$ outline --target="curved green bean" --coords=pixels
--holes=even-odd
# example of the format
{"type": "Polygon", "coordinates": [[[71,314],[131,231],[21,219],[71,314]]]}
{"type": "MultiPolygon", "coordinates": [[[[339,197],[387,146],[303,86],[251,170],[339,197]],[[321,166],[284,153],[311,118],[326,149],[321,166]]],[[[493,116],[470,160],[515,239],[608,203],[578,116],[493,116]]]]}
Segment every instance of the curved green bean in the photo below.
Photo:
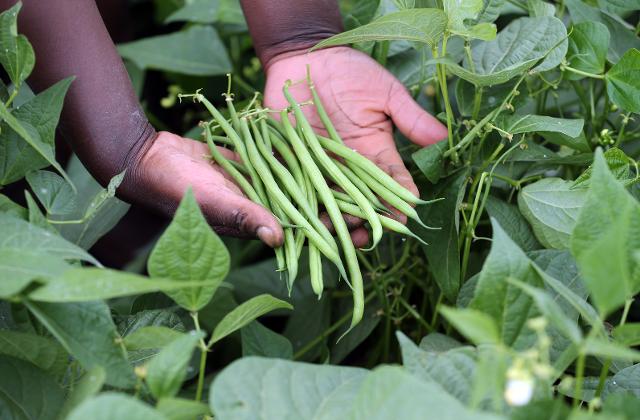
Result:
{"type": "MultiPolygon", "coordinates": [[[[371,203],[349,179],[335,164],[332,159],[328,156],[320,144],[311,126],[308,122],[301,109],[299,104],[294,100],[289,91],[286,83],[283,90],[285,96],[291,105],[293,109],[299,127],[302,131],[307,144],[316,158],[335,183],[346,193],[353,198],[358,206],[362,209],[371,228],[372,232],[372,246],[368,249],[373,249],[378,243],[382,236],[383,230],[376,212],[371,203]]],[[[286,125],[286,121],[283,121],[283,125],[286,125]]]]}
{"type": "Polygon", "coordinates": [[[365,182],[355,175],[352,170],[340,161],[334,160],[334,162],[338,167],[365,196],[374,206],[374,207],[383,209],[388,212],[389,211],[383,204],[379,199],[371,190],[365,182]]]}
{"type": "Polygon", "coordinates": [[[362,318],[364,311],[364,293],[363,280],[356,254],[355,248],[353,244],[347,227],[340,210],[320,170],[316,165],[310,153],[303,142],[298,135],[288,119],[287,110],[281,111],[283,126],[294,150],[300,160],[313,184],[314,189],[317,191],[324,203],[342,246],[350,276],[349,278],[344,277],[350,283],[353,295],[354,306],[351,323],[351,328],[357,324],[362,318]]]}
{"type": "Polygon", "coordinates": [[[293,205],[280,189],[271,172],[267,164],[262,158],[250,134],[246,118],[240,120],[242,130],[245,137],[249,160],[262,177],[264,183],[272,198],[293,223],[304,229],[305,234],[318,248],[325,256],[337,266],[343,276],[346,276],[346,272],[339,255],[310,224],[305,218],[293,205]]]}

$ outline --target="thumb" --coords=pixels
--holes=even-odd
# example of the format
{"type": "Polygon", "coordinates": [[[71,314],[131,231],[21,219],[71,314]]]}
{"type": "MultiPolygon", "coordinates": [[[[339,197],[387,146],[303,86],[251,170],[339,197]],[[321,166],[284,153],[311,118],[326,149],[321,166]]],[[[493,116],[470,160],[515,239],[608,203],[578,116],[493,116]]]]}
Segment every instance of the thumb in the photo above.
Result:
{"type": "Polygon", "coordinates": [[[419,104],[415,102],[407,90],[398,80],[394,78],[387,105],[386,112],[391,118],[393,122],[403,134],[413,142],[422,146],[428,146],[446,138],[448,134],[447,128],[434,117],[421,108],[419,104]]]}
{"type": "Polygon", "coordinates": [[[279,247],[283,241],[283,230],[276,218],[265,208],[239,195],[232,193],[226,194],[208,194],[207,198],[198,200],[208,221],[218,233],[226,235],[257,237],[270,247],[279,247]]]}

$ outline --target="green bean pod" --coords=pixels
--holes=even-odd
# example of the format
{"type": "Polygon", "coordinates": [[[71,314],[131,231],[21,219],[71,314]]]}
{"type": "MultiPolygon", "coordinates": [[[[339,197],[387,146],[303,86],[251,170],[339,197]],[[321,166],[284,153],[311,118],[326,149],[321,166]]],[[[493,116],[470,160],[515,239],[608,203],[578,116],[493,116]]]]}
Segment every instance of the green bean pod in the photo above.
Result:
{"type": "Polygon", "coordinates": [[[334,160],[334,162],[338,167],[365,196],[373,205],[377,208],[383,209],[388,212],[389,211],[379,199],[371,190],[365,182],[355,175],[352,170],[340,161],[334,160]]]}
{"type": "Polygon", "coordinates": [[[428,204],[429,202],[416,197],[413,193],[400,184],[392,177],[370,160],[346,146],[321,136],[317,136],[322,147],[342,158],[347,162],[349,168],[353,170],[357,167],[363,170],[367,174],[364,179],[361,175],[360,177],[364,182],[368,178],[372,178],[379,179],[382,184],[389,186],[387,188],[400,198],[405,201],[412,204],[428,204]]]}
{"type": "Polygon", "coordinates": [[[355,248],[353,244],[347,227],[340,210],[320,170],[317,166],[305,145],[298,135],[288,119],[287,111],[283,110],[281,113],[283,125],[293,148],[300,161],[305,168],[314,188],[318,193],[324,203],[342,246],[350,276],[348,280],[351,286],[353,297],[354,306],[351,323],[351,328],[357,324],[362,318],[364,310],[364,293],[363,280],[358,261],[355,248]]]}
{"type": "MultiPolygon", "coordinates": [[[[312,289],[319,299],[321,298],[324,287],[323,274],[321,255],[317,248],[312,244],[310,242],[308,250],[310,281],[312,289]]],[[[317,197],[311,181],[308,176],[305,176],[305,182],[307,186],[307,197],[312,207],[317,213],[318,207],[317,197]]]]}
{"type": "MultiPolygon", "coordinates": [[[[424,245],[428,245],[423,239],[409,230],[407,226],[392,218],[383,215],[379,215],[381,223],[384,228],[416,239],[424,245]]],[[[340,200],[336,200],[342,212],[358,217],[362,218],[362,211],[356,205],[340,200]]]]}
{"type": "Polygon", "coordinates": [[[262,158],[250,134],[246,118],[240,120],[242,130],[245,137],[249,159],[251,163],[260,174],[270,196],[290,219],[294,223],[304,230],[305,234],[310,241],[313,242],[324,255],[337,266],[341,274],[346,276],[346,272],[339,255],[310,224],[305,218],[293,205],[279,187],[272,174],[267,164],[262,158]]]}
{"type": "Polygon", "coordinates": [[[311,209],[305,193],[288,170],[273,155],[266,146],[263,138],[255,123],[251,120],[251,126],[254,136],[254,140],[258,150],[270,168],[280,180],[285,189],[298,205],[302,212],[313,227],[337,253],[338,247],[332,235],[326,227],[317,216],[317,211],[315,212],[311,209]]]}
{"type": "MultiPolygon", "coordinates": [[[[298,126],[302,131],[307,144],[315,157],[331,178],[342,190],[354,199],[356,203],[363,211],[366,217],[365,218],[370,225],[372,232],[372,246],[368,249],[373,249],[378,243],[382,236],[383,230],[376,212],[371,203],[349,179],[335,164],[333,160],[328,156],[320,144],[311,126],[308,122],[301,109],[299,104],[294,100],[290,93],[286,83],[283,91],[285,96],[293,108],[298,126]]],[[[282,124],[286,125],[285,120],[282,124]]]]}
{"type": "MultiPolygon", "coordinates": [[[[355,205],[356,203],[349,195],[342,192],[338,191],[332,189],[332,193],[335,199],[344,201],[355,205]]],[[[390,212],[386,207],[382,208],[375,206],[373,207],[378,211],[382,213],[390,213],[390,212]]]]}

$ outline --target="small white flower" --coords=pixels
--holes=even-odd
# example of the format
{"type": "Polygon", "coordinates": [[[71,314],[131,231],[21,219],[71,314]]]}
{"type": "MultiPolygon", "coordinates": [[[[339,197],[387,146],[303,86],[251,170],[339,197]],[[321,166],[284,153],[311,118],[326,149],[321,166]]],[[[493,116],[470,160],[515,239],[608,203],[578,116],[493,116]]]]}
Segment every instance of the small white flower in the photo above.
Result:
{"type": "Polygon", "coordinates": [[[531,379],[508,379],[506,389],[504,395],[505,399],[510,406],[522,406],[528,404],[532,397],[534,386],[534,381],[531,379]]]}

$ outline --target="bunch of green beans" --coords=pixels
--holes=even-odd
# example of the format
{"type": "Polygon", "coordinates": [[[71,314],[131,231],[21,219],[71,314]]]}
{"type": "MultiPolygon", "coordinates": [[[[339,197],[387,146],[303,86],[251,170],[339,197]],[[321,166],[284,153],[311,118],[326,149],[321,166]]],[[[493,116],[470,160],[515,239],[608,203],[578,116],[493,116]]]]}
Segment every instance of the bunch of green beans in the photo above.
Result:
{"type": "Polygon", "coordinates": [[[414,209],[415,205],[429,203],[418,198],[372,162],[345,145],[328,116],[309,77],[307,81],[313,97],[312,101],[329,137],[324,137],[315,133],[302,110],[289,91],[290,81],[285,84],[283,92],[289,103],[289,107],[279,112],[279,120],[272,117],[273,111],[261,108],[254,99],[248,108],[239,112],[235,109],[232,94],[225,94],[229,120],[199,92],[181,97],[190,97],[204,105],[213,117],[211,121],[203,123],[205,137],[213,160],[230,175],[248,198],[269,210],[282,223],[284,234],[284,245],[275,249],[278,271],[284,273],[290,292],[298,273],[299,261],[304,244],[308,245],[309,272],[312,289],[320,299],[324,288],[322,257],[332,262],[352,290],[354,306],[350,330],[362,319],[364,308],[364,294],[363,279],[354,246],[343,213],[365,220],[371,229],[372,245],[364,251],[375,249],[385,229],[423,240],[391,216],[391,207],[427,228],[414,209]],[[219,152],[217,144],[231,146],[239,157],[238,161],[227,159],[219,152]],[[320,203],[328,215],[335,230],[335,238],[320,219],[320,203]],[[225,136],[212,135],[213,126],[221,129],[225,136]],[[295,127],[289,118],[292,113],[295,127]]]}

